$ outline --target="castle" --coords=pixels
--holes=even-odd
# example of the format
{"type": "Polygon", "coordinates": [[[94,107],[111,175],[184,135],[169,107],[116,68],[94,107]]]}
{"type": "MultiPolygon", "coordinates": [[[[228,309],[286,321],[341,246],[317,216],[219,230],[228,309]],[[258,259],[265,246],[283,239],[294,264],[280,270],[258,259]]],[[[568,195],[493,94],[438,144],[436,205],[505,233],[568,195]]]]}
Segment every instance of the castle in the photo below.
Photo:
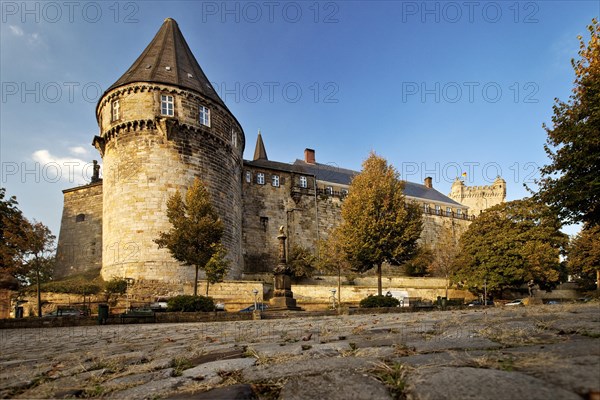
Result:
{"type": "MultiPolygon", "coordinates": [[[[166,214],[166,200],[179,189],[183,194],[196,177],[200,177],[208,187],[214,205],[225,226],[223,242],[232,266],[228,279],[252,278],[254,274],[269,273],[277,263],[277,236],[279,227],[284,226],[288,236],[288,247],[299,246],[317,251],[317,244],[341,219],[340,210],[355,171],[317,163],[314,149],[304,149],[304,158],[288,164],[269,160],[260,131],[257,138],[253,160],[242,160],[246,143],[243,128],[215,91],[192,53],[175,21],[167,18],[154,38],[133,64],[101,97],[95,110],[100,133],[92,140],[103,161],[103,176],[100,180],[97,169],[90,184],[64,190],[64,204],[57,253],[57,274],[62,277],[97,268],[104,279],[118,277],[169,282],[188,282],[193,280],[194,270],[174,260],[167,249],[159,249],[154,242],[159,232],[171,229],[166,214]]],[[[431,177],[422,184],[406,182],[405,195],[407,199],[419,203],[423,210],[424,220],[423,243],[434,243],[442,225],[450,224],[462,233],[480,210],[505,201],[506,183],[499,177],[492,186],[470,188],[457,179],[448,197],[433,188],[431,177]]]]}

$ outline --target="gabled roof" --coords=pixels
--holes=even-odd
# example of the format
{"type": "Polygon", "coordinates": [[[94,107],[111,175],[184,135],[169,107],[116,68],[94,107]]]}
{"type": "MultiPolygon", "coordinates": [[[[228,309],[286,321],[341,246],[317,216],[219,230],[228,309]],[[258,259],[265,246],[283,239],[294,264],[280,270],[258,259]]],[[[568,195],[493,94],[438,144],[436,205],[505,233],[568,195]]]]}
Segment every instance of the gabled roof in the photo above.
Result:
{"type": "Polygon", "coordinates": [[[210,83],[190,49],[175,20],[167,18],[151,42],[133,64],[114,84],[109,87],[105,93],[120,86],[136,82],[163,83],[194,91],[214,101],[223,107],[227,108],[210,83]]]}

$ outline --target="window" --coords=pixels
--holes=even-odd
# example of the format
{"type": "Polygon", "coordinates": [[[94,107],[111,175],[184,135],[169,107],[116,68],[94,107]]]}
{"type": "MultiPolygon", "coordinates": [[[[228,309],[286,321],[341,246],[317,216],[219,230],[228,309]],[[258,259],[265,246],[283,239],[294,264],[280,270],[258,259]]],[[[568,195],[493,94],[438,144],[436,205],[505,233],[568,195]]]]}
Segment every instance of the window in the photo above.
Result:
{"type": "Polygon", "coordinates": [[[342,196],[347,196],[349,192],[347,189],[342,189],[341,192],[342,196]]]}
{"type": "Polygon", "coordinates": [[[446,210],[446,216],[450,216],[452,215],[452,211],[451,207],[447,207],[446,210]]]}
{"type": "Polygon", "coordinates": [[[262,227],[265,232],[267,231],[268,221],[269,220],[268,217],[260,217],[260,222],[262,227]]]}
{"type": "Polygon", "coordinates": [[[457,209],[456,212],[457,217],[459,217],[459,219],[462,215],[462,211],[461,209],[457,209]]]}
{"type": "Polygon", "coordinates": [[[85,221],[85,214],[78,214],[76,217],[76,222],[81,222],[85,221]]]}
{"type": "Polygon", "coordinates": [[[249,183],[251,182],[251,179],[252,175],[250,171],[246,171],[245,178],[246,182],[249,183]]]}
{"type": "Polygon", "coordinates": [[[161,115],[168,116],[174,116],[174,100],[173,96],[167,95],[161,95],[161,115]]]}
{"type": "Polygon", "coordinates": [[[235,148],[237,148],[237,133],[232,128],[231,133],[231,138],[232,146],[235,148]]]}
{"type": "Polygon", "coordinates": [[[114,121],[118,120],[120,117],[120,107],[119,100],[115,100],[112,102],[111,109],[111,120],[114,121]]]}
{"type": "Polygon", "coordinates": [[[439,205],[435,205],[435,211],[436,215],[440,215],[441,211],[441,207],[439,205]]]}
{"type": "Polygon", "coordinates": [[[306,176],[301,176],[300,179],[300,187],[303,188],[307,188],[307,180],[306,176]]]}
{"type": "Polygon", "coordinates": [[[210,111],[207,107],[203,106],[200,106],[199,111],[199,120],[201,124],[210,127],[210,111]]]}
{"type": "Polygon", "coordinates": [[[265,183],[265,177],[264,173],[257,173],[256,180],[257,183],[261,185],[264,185],[265,183]]]}
{"type": "Polygon", "coordinates": [[[278,175],[272,175],[272,186],[275,187],[279,187],[280,185],[280,179],[278,175]]]}
{"type": "Polygon", "coordinates": [[[325,193],[328,195],[333,195],[333,188],[331,186],[327,186],[325,189],[325,193]]]}
{"type": "Polygon", "coordinates": [[[426,213],[430,213],[430,205],[428,204],[424,204],[424,212],[426,213]]]}

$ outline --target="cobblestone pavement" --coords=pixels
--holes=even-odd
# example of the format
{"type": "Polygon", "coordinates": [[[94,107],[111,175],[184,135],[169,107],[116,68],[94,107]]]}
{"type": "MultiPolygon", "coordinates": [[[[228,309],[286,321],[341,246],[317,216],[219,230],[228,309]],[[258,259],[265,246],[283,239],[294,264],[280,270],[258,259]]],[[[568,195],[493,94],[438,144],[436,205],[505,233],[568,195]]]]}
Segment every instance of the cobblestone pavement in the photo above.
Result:
{"type": "Polygon", "coordinates": [[[600,399],[600,303],[579,304],[409,313],[296,318],[210,323],[155,324],[8,330],[0,330],[0,398],[65,398],[69,397],[146,399],[172,398],[221,399],[384,399],[388,398],[433,399],[600,399]]]}

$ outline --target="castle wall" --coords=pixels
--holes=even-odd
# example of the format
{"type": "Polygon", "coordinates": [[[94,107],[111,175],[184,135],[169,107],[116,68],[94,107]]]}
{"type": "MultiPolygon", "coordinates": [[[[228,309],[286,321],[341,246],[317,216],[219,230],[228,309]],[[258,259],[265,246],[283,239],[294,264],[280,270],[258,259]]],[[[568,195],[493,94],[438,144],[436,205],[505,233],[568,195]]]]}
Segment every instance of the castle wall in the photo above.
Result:
{"type": "Polygon", "coordinates": [[[103,188],[102,181],[84,186],[63,191],[64,197],[63,211],[57,249],[57,255],[55,271],[56,279],[95,269],[100,270],[101,266],[103,245],[102,240],[103,200],[103,188]]]}
{"type": "Polygon", "coordinates": [[[463,182],[458,179],[453,183],[449,197],[454,200],[469,207],[469,214],[473,216],[478,216],[482,211],[505,201],[506,197],[506,183],[502,178],[498,177],[491,186],[466,186],[463,182]]]}
{"type": "Polygon", "coordinates": [[[129,85],[109,93],[99,104],[99,117],[102,137],[96,144],[102,154],[104,170],[103,223],[104,246],[102,266],[102,275],[105,280],[115,276],[170,282],[183,282],[193,280],[195,270],[174,260],[167,249],[160,249],[154,242],[161,232],[170,231],[171,225],[167,218],[167,199],[178,190],[184,195],[196,176],[206,184],[214,206],[225,226],[223,242],[232,266],[229,278],[237,278],[241,273],[242,266],[241,253],[241,170],[243,146],[243,130],[227,110],[190,92],[160,85],[146,86],[129,85]],[[160,117],[160,94],[171,94],[175,100],[175,117],[160,117]],[[198,105],[208,106],[211,111],[210,128],[198,122],[198,105]],[[110,105],[116,98],[120,103],[120,119],[110,122],[110,105]],[[231,138],[236,132],[237,140],[231,138]]]}

